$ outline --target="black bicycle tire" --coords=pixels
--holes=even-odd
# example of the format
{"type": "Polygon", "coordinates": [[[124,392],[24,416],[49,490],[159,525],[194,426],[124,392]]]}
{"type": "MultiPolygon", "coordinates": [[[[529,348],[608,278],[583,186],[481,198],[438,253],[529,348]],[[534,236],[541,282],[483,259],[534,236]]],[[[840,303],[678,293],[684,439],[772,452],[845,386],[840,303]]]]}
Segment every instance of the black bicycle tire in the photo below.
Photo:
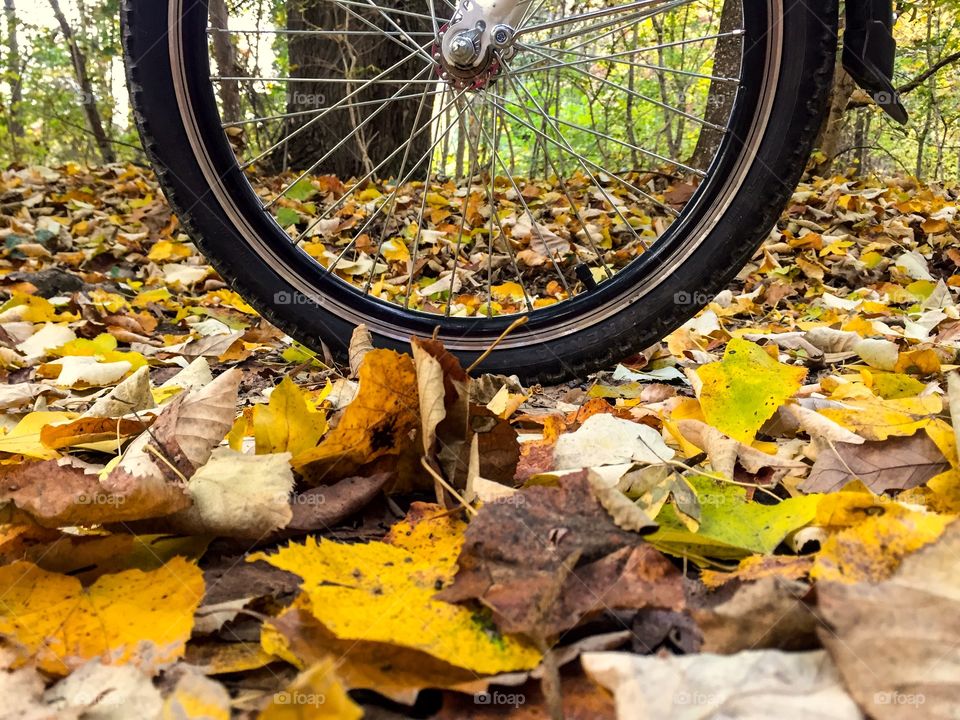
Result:
{"type": "MultiPolygon", "coordinates": [[[[597,370],[651,345],[687,320],[734,277],[770,231],[799,180],[826,112],[837,48],[837,0],[809,0],[803,3],[787,1],[780,19],[782,57],[768,124],[738,190],[719,220],[693,253],[673,270],[669,284],[656,285],[641,302],[628,300],[632,290],[622,273],[609,282],[609,294],[619,281],[624,306],[601,321],[540,343],[536,332],[520,329],[521,342],[492,352],[479,369],[517,375],[527,382],[558,382],[597,370]]],[[[296,298],[298,292],[247,245],[234,223],[210,194],[210,184],[196,158],[183,150],[190,147],[186,124],[175,110],[178,106],[170,41],[171,3],[184,0],[124,1],[122,14],[125,61],[133,108],[143,143],[167,196],[183,224],[220,274],[266,318],[291,336],[317,349],[324,345],[338,358],[344,357],[354,323],[322,305],[325,297],[304,297],[305,303],[276,304],[277,297],[296,298]]],[[[376,345],[404,350],[406,342],[374,332],[376,345]]],[[[336,283],[328,292],[356,293],[344,283],[336,283]]],[[[205,10],[206,0],[187,0],[192,11],[205,10]]],[[[387,315],[396,310],[377,308],[387,315]]],[[[459,352],[467,361],[472,353],[459,352]]],[[[464,333],[462,321],[456,332],[464,333]]]]}

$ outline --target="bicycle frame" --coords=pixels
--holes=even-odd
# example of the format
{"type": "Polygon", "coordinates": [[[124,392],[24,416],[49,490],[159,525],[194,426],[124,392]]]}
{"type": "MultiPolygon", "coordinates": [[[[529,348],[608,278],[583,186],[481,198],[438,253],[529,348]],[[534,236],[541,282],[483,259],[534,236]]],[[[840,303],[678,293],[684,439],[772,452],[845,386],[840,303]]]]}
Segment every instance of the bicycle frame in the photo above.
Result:
{"type": "Polygon", "coordinates": [[[845,68],[860,86],[872,95],[875,102],[891,117],[903,125],[909,120],[908,115],[892,82],[897,45],[892,35],[893,17],[892,0],[848,0],[846,7],[846,28],[844,36],[843,63],[845,68]]]}

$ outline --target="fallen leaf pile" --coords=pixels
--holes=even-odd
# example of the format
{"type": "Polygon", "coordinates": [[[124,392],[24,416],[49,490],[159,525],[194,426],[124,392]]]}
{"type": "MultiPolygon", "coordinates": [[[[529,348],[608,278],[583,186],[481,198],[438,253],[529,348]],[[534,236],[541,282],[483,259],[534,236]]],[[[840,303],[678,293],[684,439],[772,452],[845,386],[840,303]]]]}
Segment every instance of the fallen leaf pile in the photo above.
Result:
{"type": "MultiPolygon", "coordinates": [[[[0,292],[0,666],[0,718],[147,718],[610,718],[799,717],[852,718],[951,717],[960,699],[958,602],[960,373],[960,265],[957,193],[908,180],[823,179],[800,187],[777,230],[736,281],[695,318],[654,347],[610,370],[561,387],[525,388],[513,377],[470,375],[437,340],[414,339],[409,355],[373,348],[362,327],[351,345],[351,368],[338,368],[270,326],[220,280],[183,234],[150,176],[136,167],[11,169],[0,176],[0,292]]],[[[326,193],[342,192],[332,178],[315,178],[279,209],[301,226],[326,193]]],[[[425,197],[438,227],[455,217],[456,187],[403,189],[405,205],[425,197]]],[[[356,206],[311,236],[329,254],[362,211],[356,206]]],[[[562,203],[550,188],[520,190],[526,203],[562,203]]],[[[570,233],[574,221],[559,211],[553,233],[570,233]]],[[[592,220],[617,235],[609,209],[592,220]]],[[[383,264],[404,263],[403,249],[393,246],[383,264]]],[[[370,187],[365,202],[383,201],[384,189],[370,187]]],[[[497,312],[517,311],[523,297],[502,303],[497,312]]]]}

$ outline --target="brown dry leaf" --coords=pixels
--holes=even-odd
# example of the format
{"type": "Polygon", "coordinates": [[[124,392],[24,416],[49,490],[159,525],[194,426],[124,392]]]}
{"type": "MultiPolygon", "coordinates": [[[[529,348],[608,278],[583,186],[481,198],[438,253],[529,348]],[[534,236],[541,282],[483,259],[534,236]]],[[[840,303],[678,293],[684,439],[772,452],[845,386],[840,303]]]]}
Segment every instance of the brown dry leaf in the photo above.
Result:
{"type": "Polygon", "coordinates": [[[920,717],[945,720],[956,716],[957,699],[960,694],[960,648],[957,643],[960,632],[960,577],[955,568],[960,551],[960,525],[946,531],[940,540],[906,559],[892,577],[876,584],[856,584],[822,583],[818,586],[817,607],[830,629],[820,631],[820,638],[837,665],[848,689],[865,713],[877,720],[902,720],[920,717]]]}
{"type": "Polygon", "coordinates": [[[95,657],[105,664],[135,664],[147,673],[153,673],[182,655],[193,624],[193,614],[204,593],[203,576],[196,566],[180,558],[176,558],[153,572],[134,570],[103,576],[87,589],[76,578],[47,572],[26,561],[0,567],[0,586],[7,589],[0,603],[0,633],[23,660],[33,659],[41,669],[55,675],[64,675],[95,657]]]}
{"type": "Polygon", "coordinates": [[[809,556],[769,555],[748,557],[742,560],[733,572],[718,571],[705,569],[701,571],[701,581],[708,589],[716,589],[734,581],[746,583],[758,581],[768,577],[777,577],[786,580],[801,580],[808,576],[813,566],[814,558],[809,556]]]}
{"type": "Polygon", "coordinates": [[[810,591],[810,584],[769,576],[755,582],[742,585],[730,598],[707,607],[698,607],[691,611],[703,638],[701,652],[728,655],[744,650],[761,649],[774,649],[793,651],[816,649],[819,645],[816,635],[817,618],[804,602],[810,591]]]}
{"type": "Polygon", "coordinates": [[[904,490],[918,487],[950,468],[949,464],[935,443],[923,432],[904,438],[893,437],[881,442],[869,442],[859,445],[852,445],[844,443],[831,443],[819,448],[816,461],[808,477],[800,484],[799,489],[806,493],[825,493],[839,491],[850,482],[859,481],[878,496],[890,490],[904,490]]]}
{"type": "Polygon", "coordinates": [[[295,457],[291,461],[293,468],[313,485],[330,482],[355,474],[359,468],[385,455],[399,455],[409,450],[420,423],[416,375],[411,357],[387,350],[373,350],[367,354],[360,368],[358,393],[344,411],[336,427],[328,433],[318,446],[295,457]]]}
{"type": "Polygon", "coordinates": [[[446,479],[456,488],[465,488],[472,431],[470,420],[472,411],[470,404],[472,380],[462,368],[459,362],[439,341],[414,338],[411,343],[416,368],[421,410],[424,453],[429,458],[435,457],[446,479]]]}
{"type": "Polygon", "coordinates": [[[454,583],[436,597],[453,602],[476,599],[492,609],[498,625],[507,632],[520,632],[547,638],[576,625],[583,617],[602,609],[656,607],[679,609],[684,605],[680,573],[658,552],[643,543],[639,535],[619,528],[593,494],[585,472],[561,477],[558,487],[530,487],[502,502],[483,506],[468,528],[454,583]]]}
{"type": "Polygon", "coordinates": [[[89,417],[81,418],[67,423],[46,426],[41,429],[40,438],[44,445],[57,450],[65,448],[102,444],[107,448],[110,444],[117,452],[125,440],[141,433],[149,426],[154,418],[142,415],[140,419],[104,417],[89,417]]]}
{"type": "Polygon", "coordinates": [[[293,518],[285,525],[288,530],[323,530],[339,523],[366,507],[373,499],[379,495],[392,477],[390,473],[383,472],[366,477],[361,476],[345,478],[332,485],[309,489],[292,497],[290,503],[293,518]]]}
{"type": "Polygon", "coordinates": [[[100,483],[109,495],[123,497],[127,519],[150,518],[169,514],[189,507],[190,499],[185,491],[186,484],[196,471],[208,461],[212,451],[226,435],[233,423],[241,374],[240,370],[229,370],[201,389],[180,394],[166,405],[151,428],[131,443],[120,462],[100,483]]]}

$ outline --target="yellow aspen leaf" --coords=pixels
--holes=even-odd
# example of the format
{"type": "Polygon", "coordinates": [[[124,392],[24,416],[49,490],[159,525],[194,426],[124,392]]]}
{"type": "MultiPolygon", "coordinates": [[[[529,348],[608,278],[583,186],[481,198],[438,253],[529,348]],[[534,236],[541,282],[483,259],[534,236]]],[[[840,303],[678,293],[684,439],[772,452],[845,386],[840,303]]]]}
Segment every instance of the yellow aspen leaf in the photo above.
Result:
{"type": "Polygon", "coordinates": [[[942,219],[928,219],[921,224],[922,230],[928,235],[944,233],[949,229],[949,225],[947,221],[942,219]]]}
{"type": "Polygon", "coordinates": [[[502,284],[492,286],[491,291],[494,298],[499,301],[507,301],[522,302],[525,296],[523,288],[519,283],[513,282],[507,282],[502,284]]]}
{"type": "Polygon", "coordinates": [[[336,674],[336,662],[331,658],[315,665],[299,675],[287,688],[274,694],[271,702],[259,716],[259,720],[344,720],[359,720],[363,715],[363,709],[350,698],[336,674]]]}
{"type": "Polygon", "coordinates": [[[150,261],[156,262],[160,262],[182,260],[189,257],[192,254],[190,248],[182,243],[176,243],[166,240],[161,240],[154,244],[147,256],[150,261]]]}
{"type": "Polygon", "coordinates": [[[944,409],[941,398],[932,395],[924,397],[888,399],[873,397],[843,400],[844,408],[829,408],[821,410],[821,414],[870,441],[881,441],[891,437],[909,437],[925,426],[944,409]]]}
{"type": "Polygon", "coordinates": [[[895,371],[899,373],[905,373],[913,371],[921,375],[928,375],[939,373],[941,369],[941,364],[940,359],[934,350],[928,349],[909,351],[900,353],[899,358],[895,367],[895,371]]]}
{"type": "Polygon", "coordinates": [[[131,570],[101,577],[87,589],[74,577],[47,572],[28,562],[20,561],[0,568],[0,586],[6,589],[0,603],[0,636],[6,636],[23,660],[34,659],[40,669],[55,675],[65,675],[89,660],[97,659],[106,664],[133,664],[150,673],[181,657],[193,626],[193,615],[204,593],[203,574],[195,564],[178,557],[153,571],[131,570]]]}
{"type": "Polygon", "coordinates": [[[399,454],[413,445],[412,436],[420,426],[417,384],[412,358],[389,350],[376,349],[366,354],[358,374],[359,386],[357,394],[344,411],[339,423],[323,440],[319,445],[295,456],[291,462],[295,470],[309,478],[314,478],[334,472],[339,477],[346,477],[363,465],[385,455],[399,454]]]}
{"type": "Polygon", "coordinates": [[[806,375],[806,369],[785,365],[770,357],[760,346],[739,338],[733,338],[728,345],[723,360],[703,366],[697,372],[703,384],[699,400],[706,422],[732,438],[748,444],[752,442],[758,430],[789,399],[799,390],[806,375]]]}
{"type": "Polygon", "coordinates": [[[885,399],[893,399],[918,396],[925,388],[925,384],[911,376],[899,373],[878,373],[872,373],[871,381],[873,390],[876,394],[885,399]]]}
{"type": "Polygon", "coordinates": [[[381,254],[387,260],[393,262],[407,262],[410,258],[410,254],[406,244],[400,239],[394,238],[384,242],[381,247],[381,254]]]}
{"type": "Polygon", "coordinates": [[[303,391],[289,377],[285,377],[271,393],[268,404],[255,406],[253,412],[253,428],[257,454],[264,454],[288,452],[296,455],[314,448],[327,429],[326,415],[312,409],[303,391]]]}
{"type": "Polygon", "coordinates": [[[20,321],[36,323],[68,321],[79,320],[79,315],[70,313],[58,313],[55,307],[45,298],[38,296],[14,293],[12,297],[0,307],[0,322],[7,322],[20,321]]]}
{"type": "Polygon", "coordinates": [[[316,619],[340,640],[372,641],[419,650],[450,664],[485,674],[531,669],[539,663],[541,655],[526,639],[502,634],[472,608],[434,600],[434,595],[454,579],[457,558],[464,539],[465,523],[441,512],[437,506],[415,506],[406,520],[394,526],[385,541],[362,544],[346,544],[324,539],[308,538],[303,545],[288,545],[272,555],[257,553],[248,560],[262,560],[303,577],[302,590],[316,619]]]}

